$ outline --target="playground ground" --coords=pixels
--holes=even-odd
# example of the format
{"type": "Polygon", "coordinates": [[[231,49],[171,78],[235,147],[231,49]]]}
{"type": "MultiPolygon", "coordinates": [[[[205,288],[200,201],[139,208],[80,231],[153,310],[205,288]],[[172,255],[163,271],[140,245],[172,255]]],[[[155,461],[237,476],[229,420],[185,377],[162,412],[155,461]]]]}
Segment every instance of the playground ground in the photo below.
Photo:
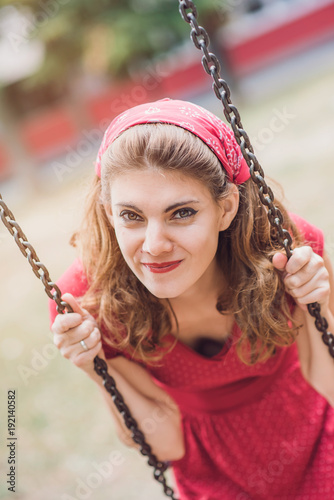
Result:
{"type": "MultiPolygon", "coordinates": [[[[16,424],[16,492],[10,497],[20,500],[75,500],[81,499],[104,500],[158,500],[163,498],[160,485],[156,484],[143,457],[122,445],[116,437],[112,421],[94,384],[82,373],[59,355],[53,346],[48,324],[47,301],[42,284],[36,279],[5,228],[0,226],[1,279],[0,284],[0,446],[1,461],[0,498],[9,498],[5,476],[9,470],[7,440],[7,390],[15,390],[17,415],[16,424]]],[[[278,180],[283,187],[287,207],[325,230],[328,254],[334,263],[334,227],[333,206],[334,165],[334,73],[311,75],[306,83],[296,85],[259,103],[241,102],[239,106],[244,125],[254,143],[254,147],[268,177],[278,180]]],[[[91,158],[86,166],[61,183],[50,173],[53,186],[23,204],[17,203],[13,210],[27,237],[35,247],[41,260],[49,269],[52,278],[56,280],[74,259],[76,251],[68,245],[68,241],[79,220],[83,197],[91,176],[91,158]]],[[[220,113],[219,101],[210,101],[210,108],[220,113]]]]}

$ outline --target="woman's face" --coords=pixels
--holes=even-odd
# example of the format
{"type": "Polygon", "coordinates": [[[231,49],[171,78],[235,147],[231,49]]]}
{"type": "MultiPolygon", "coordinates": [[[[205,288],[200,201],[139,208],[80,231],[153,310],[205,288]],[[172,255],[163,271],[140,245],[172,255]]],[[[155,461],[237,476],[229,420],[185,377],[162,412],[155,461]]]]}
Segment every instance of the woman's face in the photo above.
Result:
{"type": "Polygon", "coordinates": [[[214,201],[208,189],[203,183],[183,174],[155,169],[148,170],[135,170],[118,176],[111,184],[111,207],[106,207],[121,251],[126,262],[136,276],[153,295],[159,298],[175,298],[203,291],[203,287],[210,287],[210,281],[215,279],[218,268],[215,257],[218,243],[219,232],[227,228],[236,213],[238,202],[237,189],[226,199],[218,203],[214,201]]]}

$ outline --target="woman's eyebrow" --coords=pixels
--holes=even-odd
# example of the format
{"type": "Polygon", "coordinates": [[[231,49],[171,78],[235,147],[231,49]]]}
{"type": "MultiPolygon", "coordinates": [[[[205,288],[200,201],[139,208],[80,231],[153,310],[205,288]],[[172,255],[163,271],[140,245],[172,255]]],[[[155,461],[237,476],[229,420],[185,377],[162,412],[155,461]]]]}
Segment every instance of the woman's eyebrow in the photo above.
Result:
{"type": "MultiPolygon", "coordinates": [[[[200,201],[198,200],[187,200],[183,201],[177,202],[172,205],[168,206],[164,211],[164,213],[168,213],[168,212],[173,210],[176,208],[186,205],[195,203],[196,204],[200,203],[200,201]]],[[[134,205],[126,202],[121,202],[114,205],[117,207],[123,207],[131,209],[143,215],[143,211],[134,205]]]]}
{"type": "Polygon", "coordinates": [[[165,209],[164,213],[166,213],[173,210],[178,207],[190,204],[197,203],[197,204],[201,202],[197,200],[187,200],[185,201],[181,201],[174,204],[170,206],[165,209]]]}
{"type": "Polygon", "coordinates": [[[134,205],[125,202],[121,202],[114,205],[117,207],[123,207],[131,209],[142,214],[144,212],[134,205]]]}

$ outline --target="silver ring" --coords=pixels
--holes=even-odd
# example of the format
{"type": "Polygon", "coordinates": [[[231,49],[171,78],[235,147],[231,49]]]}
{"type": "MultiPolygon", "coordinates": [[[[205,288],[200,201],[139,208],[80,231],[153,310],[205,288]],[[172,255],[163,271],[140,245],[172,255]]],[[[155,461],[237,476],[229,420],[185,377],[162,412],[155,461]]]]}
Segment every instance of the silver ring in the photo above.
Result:
{"type": "Polygon", "coordinates": [[[88,348],[84,340],[81,340],[80,342],[81,346],[85,349],[83,350],[86,350],[87,352],[88,348]]]}

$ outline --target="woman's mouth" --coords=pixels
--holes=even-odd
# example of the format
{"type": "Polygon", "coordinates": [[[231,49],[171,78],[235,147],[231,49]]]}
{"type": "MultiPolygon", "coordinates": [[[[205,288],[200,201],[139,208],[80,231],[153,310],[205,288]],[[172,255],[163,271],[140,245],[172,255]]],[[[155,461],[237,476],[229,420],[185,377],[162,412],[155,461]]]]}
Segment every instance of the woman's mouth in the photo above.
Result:
{"type": "Polygon", "coordinates": [[[165,262],[161,263],[142,263],[150,272],[155,273],[166,273],[171,271],[175,269],[181,264],[182,260],[178,260],[178,261],[165,262]]]}

